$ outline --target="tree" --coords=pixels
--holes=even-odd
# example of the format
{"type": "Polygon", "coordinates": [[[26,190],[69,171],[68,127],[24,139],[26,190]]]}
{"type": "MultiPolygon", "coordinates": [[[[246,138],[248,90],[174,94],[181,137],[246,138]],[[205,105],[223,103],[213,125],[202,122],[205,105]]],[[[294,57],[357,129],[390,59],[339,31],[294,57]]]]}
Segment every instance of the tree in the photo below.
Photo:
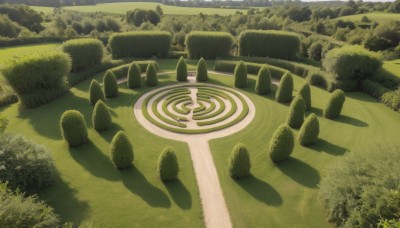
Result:
{"type": "Polygon", "coordinates": [[[301,95],[299,95],[295,97],[295,98],[291,103],[289,112],[287,116],[286,122],[288,125],[289,126],[293,128],[300,128],[304,121],[305,109],[305,104],[304,100],[301,95]]]}
{"type": "Polygon", "coordinates": [[[308,111],[311,109],[311,94],[310,85],[308,81],[304,82],[298,92],[299,96],[300,94],[304,100],[305,104],[305,110],[308,111]]]}
{"type": "Polygon", "coordinates": [[[109,70],[108,70],[105,75],[103,79],[104,92],[106,97],[109,98],[113,98],[118,96],[118,83],[116,78],[113,72],[109,70]]]}
{"type": "Polygon", "coordinates": [[[63,138],[66,140],[71,147],[77,147],[81,145],[87,143],[88,139],[87,127],[85,122],[84,117],[79,111],[75,110],[69,110],[67,111],[66,111],[62,114],[60,122],[60,126],[63,138]]]}
{"type": "Polygon", "coordinates": [[[147,21],[147,11],[143,9],[136,9],[133,11],[127,11],[126,16],[126,21],[130,24],[132,24],[136,26],[137,27],[139,27],[142,23],[147,21]]]}
{"type": "Polygon", "coordinates": [[[262,95],[269,94],[271,91],[271,75],[269,70],[266,66],[262,66],[259,71],[255,88],[255,92],[260,95],[262,95]]]}
{"type": "Polygon", "coordinates": [[[292,98],[293,88],[293,80],[292,76],[288,71],[281,79],[279,84],[278,89],[276,93],[276,101],[280,103],[287,103],[291,102],[292,98]]]}
{"type": "Polygon", "coordinates": [[[234,147],[232,152],[228,160],[228,172],[231,177],[236,179],[244,177],[249,175],[251,166],[250,157],[248,151],[245,146],[244,144],[239,143],[234,147]]]}
{"type": "Polygon", "coordinates": [[[92,123],[94,128],[99,131],[103,131],[109,129],[112,125],[112,118],[109,110],[106,104],[101,100],[99,100],[96,104],[93,111],[92,118],[92,123]]]}
{"type": "Polygon", "coordinates": [[[160,15],[155,11],[153,10],[148,10],[147,13],[146,17],[147,21],[156,26],[159,22],[160,24],[161,19],[160,15]]]}
{"type": "Polygon", "coordinates": [[[149,63],[146,72],[146,84],[148,87],[152,87],[157,86],[158,82],[158,79],[157,72],[153,63],[149,63]]]}
{"type": "Polygon", "coordinates": [[[176,69],[176,75],[177,81],[187,81],[187,66],[184,60],[183,56],[181,56],[177,64],[176,69]]]}
{"type": "Polygon", "coordinates": [[[234,78],[235,82],[234,83],[236,88],[243,88],[247,87],[247,70],[246,66],[243,61],[239,61],[236,66],[234,70],[234,78]]]}
{"type": "Polygon", "coordinates": [[[92,105],[94,105],[100,100],[105,101],[105,96],[100,84],[97,80],[93,79],[91,82],[89,90],[90,97],[89,100],[92,105]]]}
{"type": "Polygon", "coordinates": [[[339,116],[341,112],[343,105],[345,101],[345,94],[342,90],[338,89],[331,94],[330,98],[327,103],[324,110],[324,117],[328,118],[329,119],[333,119],[339,116]]]}
{"type": "Polygon", "coordinates": [[[130,89],[140,88],[142,83],[141,72],[140,66],[135,62],[132,62],[128,70],[128,77],[127,84],[130,89]]]}
{"type": "Polygon", "coordinates": [[[208,80],[208,73],[206,64],[204,58],[201,58],[198,63],[197,68],[197,72],[196,81],[200,82],[204,82],[208,80]]]}
{"type": "Polygon", "coordinates": [[[178,160],[176,156],[174,151],[170,147],[166,147],[159,156],[157,170],[157,174],[163,182],[164,181],[172,181],[178,178],[179,168],[178,160]]]}
{"type": "Polygon", "coordinates": [[[293,150],[294,146],[294,138],[293,134],[291,130],[288,126],[284,125],[280,125],[273,135],[271,141],[270,140],[269,155],[270,157],[273,162],[280,162],[287,159],[289,157],[293,150]]]}
{"type": "Polygon", "coordinates": [[[161,17],[163,15],[163,11],[160,5],[158,4],[156,7],[156,11],[161,17]]]}
{"type": "Polygon", "coordinates": [[[113,138],[111,142],[110,150],[111,152],[111,157],[114,164],[118,169],[126,169],[132,166],[132,163],[134,159],[134,155],[132,145],[124,131],[119,131],[113,138]]]}
{"type": "Polygon", "coordinates": [[[298,138],[297,138],[299,143],[304,146],[308,146],[313,144],[318,140],[319,130],[319,122],[317,116],[313,113],[306,118],[306,119],[301,127],[299,131],[298,138]]]}
{"type": "Polygon", "coordinates": [[[392,2],[389,7],[389,9],[388,7],[389,12],[396,13],[400,13],[400,0],[395,0],[397,1],[392,2]]]}

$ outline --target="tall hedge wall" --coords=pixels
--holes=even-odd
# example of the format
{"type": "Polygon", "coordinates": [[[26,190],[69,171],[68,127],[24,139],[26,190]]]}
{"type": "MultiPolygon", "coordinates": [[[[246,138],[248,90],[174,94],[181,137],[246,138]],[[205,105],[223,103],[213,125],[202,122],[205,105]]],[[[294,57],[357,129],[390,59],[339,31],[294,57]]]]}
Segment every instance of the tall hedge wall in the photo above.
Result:
{"type": "Polygon", "coordinates": [[[188,52],[189,58],[198,59],[202,57],[206,59],[214,59],[218,56],[228,56],[232,48],[234,40],[232,35],[226,32],[205,32],[195,31],[197,32],[192,32],[187,35],[185,40],[185,44],[188,52]]]}
{"type": "Polygon", "coordinates": [[[72,60],[72,71],[76,72],[82,69],[97,65],[101,63],[103,58],[103,48],[104,48],[103,44],[100,40],[88,38],[89,39],[76,39],[67,41],[62,45],[62,49],[65,53],[69,54],[72,60]]]}
{"type": "Polygon", "coordinates": [[[171,45],[171,37],[170,33],[166,32],[158,31],[142,31],[138,32],[116,33],[110,36],[109,43],[111,50],[112,55],[114,59],[130,57],[133,58],[147,57],[156,56],[160,58],[164,58],[168,57],[169,50],[171,45]]]}
{"type": "Polygon", "coordinates": [[[267,57],[290,60],[295,58],[298,53],[300,49],[300,38],[297,34],[289,32],[282,31],[268,30],[246,30],[240,34],[239,39],[239,54],[242,56],[250,56],[267,57]]]}

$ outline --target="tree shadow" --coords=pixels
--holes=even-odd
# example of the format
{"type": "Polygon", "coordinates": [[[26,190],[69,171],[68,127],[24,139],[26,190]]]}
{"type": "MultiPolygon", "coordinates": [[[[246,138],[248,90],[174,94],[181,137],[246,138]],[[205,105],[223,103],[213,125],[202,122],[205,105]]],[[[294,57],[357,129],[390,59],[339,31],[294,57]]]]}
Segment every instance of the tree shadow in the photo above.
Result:
{"type": "Polygon", "coordinates": [[[351,125],[358,127],[367,127],[368,125],[369,124],[365,122],[358,119],[353,118],[353,117],[342,115],[340,115],[340,116],[332,120],[334,121],[343,123],[351,125]]]}
{"type": "Polygon", "coordinates": [[[253,197],[259,201],[271,206],[278,206],[282,204],[283,200],[279,193],[270,185],[258,178],[252,175],[248,176],[248,177],[236,180],[235,181],[240,187],[246,191],[253,197]]]}
{"type": "Polygon", "coordinates": [[[307,112],[312,113],[313,113],[319,117],[322,117],[323,115],[323,110],[319,108],[315,107],[311,107],[310,111],[307,112]]]}
{"type": "Polygon", "coordinates": [[[292,157],[289,157],[288,159],[282,162],[278,163],[276,163],[276,167],[280,169],[285,175],[289,177],[293,180],[302,185],[306,187],[312,188],[316,188],[319,183],[321,178],[320,177],[318,170],[315,169],[302,161],[292,157]]]}
{"type": "Polygon", "coordinates": [[[347,149],[343,147],[336,145],[333,144],[323,139],[319,138],[317,142],[309,147],[311,149],[320,152],[325,152],[334,155],[342,155],[346,153],[347,149]]]}
{"type": "Polygon", "coordinates": [[[165,182],[164,184],[175,203],[181,208],[186,210],[191,208],[192,206],[192,197],[190,193],[183,183],[179,180],[180,179],[170,182],[165,182]]]}
{"type": "Polygon", "coordinates": [[[123,128],[118,124],[114,122],[111,128],[103,131],[96,131],[104,140],[110,143],[112,140],[112,139],[118,131],[123,130],[123,128]]]}

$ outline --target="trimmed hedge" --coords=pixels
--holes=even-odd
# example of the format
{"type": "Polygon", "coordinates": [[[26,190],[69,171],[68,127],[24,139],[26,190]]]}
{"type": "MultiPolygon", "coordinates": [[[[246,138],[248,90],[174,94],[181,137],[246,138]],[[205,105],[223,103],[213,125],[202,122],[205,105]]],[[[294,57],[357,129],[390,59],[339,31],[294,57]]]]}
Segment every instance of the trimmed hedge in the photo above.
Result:
{"type": "Polygon", "coordinates": [[[278,128],[274,133],[271,139],[269,149],[269,153],[270,159],[274,162],[280,162],[286,160],[291,154],[293,150],[294,146],[294,138],[293,134],[291,130],[288,126],[284,125],[282,125],[278,127],[278,128]]]}
{"type": "Polygon", "coordinates": [[[177,64],[176,69],[176,77],[177,81],[181,81],[183,82],[187,81],[187,74],[188,76],[187,70],[187,66],[183,57],[180,57],[180,58],[177,64]]]}
{"type": "Polygon", "coordinates": [[[157,175],[159,176],[161,180],[165,182],[172,181],[178,178],[178,174],[180,170],[178,160],[176,156],[174,151],[169,147],[168,147],[163,150],[158,159],[157,171],[157,175]]]}
{"type": "Polygon", "coordinates": [[[345,94],[342,90],[338,89],[331,94],[330,98],[326,104],[324,111],[324,117],[328,118],[329,119],[333,119],[339,116],[341,112],[343,105],[345,101],[345,94]]]}
{"type": "Polygon", "coordinates": [[[313,113],[311,113],[306,119],[301,127],[299,131],[298,137],[297,139],[300,144],[304,146],[308,146],[313,144],[318,140],[319,130],[320,132],[319,126],[319,122],[317,116],[313,113]]]}
{"type": "Polygon", "coordinates": [[[270,93],[271,91],[271,87],[272,83],[271,78],[271,74],[267,66],[262,66],[259,71],[256,83],[255,90],[256,94],[261,95],[265,95],[270,93]]]}
{"type": "Polygon", "coordinates": [[[93,111],[92,118],[92,123],[94,128],[98,131],[103,131],[108,129],[111,128],[112,124],[112,118],[109,110],[106,104],[101,100],[98,100],[96,104],[93,111]]]}
{"type": "Polygon", "coordinates": [[[114,164],[118,169],[126,169],[131,167],[134,159],[134,155],[132,145],[124,131],[120,131],[116,133],[116,134],[113,138],[110,145],[111,157],[114,164]]]}
{"type": "Polygon", "coordinates": [[[103,43],[99,40],[90,38],[86,38],[84,39],[76,39],[67,41],[62,45],[62,49],[65,53],[69,54],[72,60],[72,71],[76,72],[76,71],[97,65],[101,63],[103,58],[103,51],[104,47],[103,43]]]}
{"type": "Polygon", "coordinates": [[[288,103],[292,101],[293,87],[293,80],[292,76],[288,71],[281,79],[279,84],[278,89],[275,96],[276,101],[280,103],[288,103]]]}
{"type": "Polygon", "coordinates": [[[290,106],[289,113],[288,113],[286,121],[287,125],[291,127],[292,128],[300,128],[304,121],[305,111],[305,104],[304,100],[301,95],[297,95],[293,100],[290,106]]]}
{"type": "Polygon", "coordinates": [[[169,32],[157,31],[142,31],[138,32],[115,33],[110,36],[109,40],[109,44],[113,58],[115,59],[128,57],[131,58],[144,58],[149,57],[156,56],[160,58],[164,58],[168,57],[169,50],[171,45],[171,35],[169,32]]]}
{"type": "Polygon", "coordinates": [[[233,36],[229,33],[225,32],[213,32],[195,31],[188,34],[185,39],[185,43],[187,50],[189,58],[194,59],[204,58],[207,59],[214,59],[217,57],[221,57],[228,56],[233,46],[234,40],[233,36]]]}
{"type": "Polygon", "coordinates": [[[132,62],[129,67],[128,71],[127,86],[132,89],[140,88],[142,84],[141,69],[139,65],[135,62],[132,62]]]}
{"type": "Polygon", "coordinates": [[[305,110],[308,111],[311,109],[311,91],[309,82],[305,81],[307,82],[304,82],[298,91],[298,95],[301,95],[304,100],[305,104],[305,110]]]}
{"type": "Polygon", "coordinates": [[[3,116],[0,113],[0,135],[4,133],[5,132],[7,128],[9,123],[8,119],[3,116]]]}
{"type": "Polygon", "coordinates": [[[158,85],[158,77],[157,72],[154,65],[153,64],[149,64],[147,68],[146,75],[146,85],[149,87],[154,87],[158,85]]]}
{"type": "Polygon", "coordinates": [[[240,143],[233,148],[233,149],[228,160],[228,172],[231,177],[235,179],[237,179],[245,177],[249,175],[250,175],[251,164],[250,157],[249,153],[244,144],[240,143]]]}
{"type": "Polygon", "coordinates": [[[200,59],[197,66],[196,77],[196,81],[200,82],[204,82],[208,80],[208,72],[206,64],[204,58],[200,58],[200,59]]]}
{"type": "Polygon", "coordinates": [[[267,57],[290,60],[296,57],[300,50],[300,38],[297,34],[290,32],[270,30],[246,30],[240,34],[239,39],[239,55],[244,56],[252,56],[267,57]]]}
{"type": "Polygon", "coordinates": [[[68,110],[63,113],[61,117],[60,124],[61,131],[63,138],[67,141],[70,146],[75,147],[79,146],[86,143],[88,140],[88,134],[85,119],[82,114],[78,111],[74,110],[68,110]]]}
{"type": "Polygon", "coordinates": [[[247,69],[243,61],[239,61],[235,68],[234,73],[234,84],[236,88],[243,88],[247,87],[247,69]]]}
{"type": "Polygon", "coordinates": [[[362,81],[362,91],[369,95],[374,97],[378,99],[384,104],[392,109],[396,111],[400,111],[400,88],[395,91],[388,89],[380,84],[367,79],[362,81]]]}
{"type": "Polygon", "coordinates": [[[100,84],[97,80],[93,79],[91,82],[89,89],[89,100],[92,105],[94,105],[100,100],[105,101],[105,96],[100,84]]]}
{"type": "Polygon", "coordinates": [[[1,83],[0,84],[0,107],[3,107],[10,104],[17,103],[18,101],[18,97],[14,90],[8,85],[1,83]]]}
{"type": "Polygon", "coordinates": [[[118,83],[116,78],[112,71],[108,70],[105,74],[103,78],[103,84],[105,97],[109,98],[113,98],[118,96],[118,83]]]}

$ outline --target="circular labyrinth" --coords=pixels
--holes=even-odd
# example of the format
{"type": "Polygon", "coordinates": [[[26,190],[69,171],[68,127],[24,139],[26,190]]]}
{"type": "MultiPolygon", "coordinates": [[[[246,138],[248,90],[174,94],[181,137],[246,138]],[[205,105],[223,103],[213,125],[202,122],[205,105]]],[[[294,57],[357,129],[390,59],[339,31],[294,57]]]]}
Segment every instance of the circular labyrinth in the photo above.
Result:
{"type": "Polygon", "coordinates": [[[232,126],[243,120],[249,114],[248,98],[234,90],[226,87],[197,84],[187,84],[158,89],[147,93],[142,97],[146,97],[142,101],[141,110],[144,117],[151,123],[165,130],[177,133],[195,134],[206,133],[227,128],[232,126]]]}

